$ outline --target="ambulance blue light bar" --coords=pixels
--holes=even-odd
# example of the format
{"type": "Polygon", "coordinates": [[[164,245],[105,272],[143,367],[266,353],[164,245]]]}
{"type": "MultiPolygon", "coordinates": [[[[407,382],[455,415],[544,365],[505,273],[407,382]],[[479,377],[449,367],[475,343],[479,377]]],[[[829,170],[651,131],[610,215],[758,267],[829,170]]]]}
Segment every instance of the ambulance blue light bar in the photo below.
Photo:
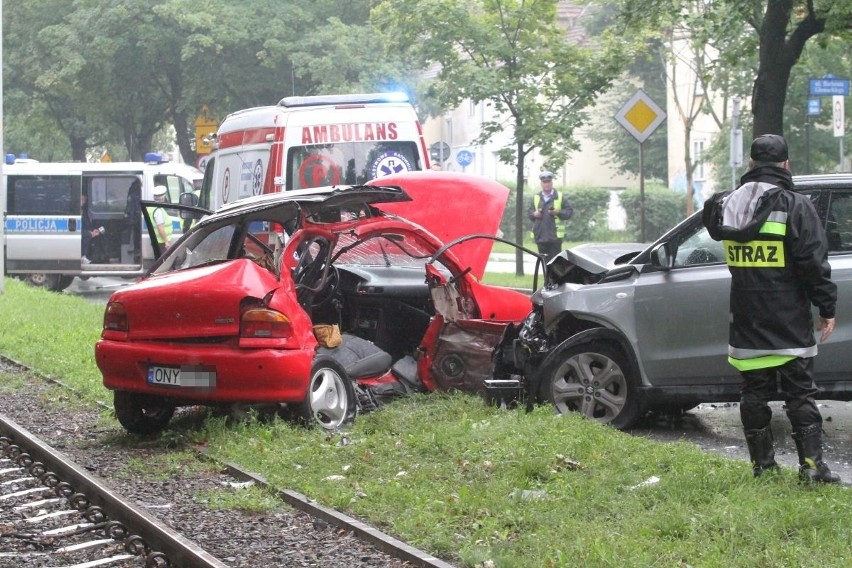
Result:
{"type": "Polygon", "coordinates": [[[290,108],[309,106],[359,105],[380,103],[409,102],[409,98],[407,94],[403,92],[389,92],[387,93],[379,93],[336,95],[298,96],[285,97],[279,102],[278,106],[290,108]]]}

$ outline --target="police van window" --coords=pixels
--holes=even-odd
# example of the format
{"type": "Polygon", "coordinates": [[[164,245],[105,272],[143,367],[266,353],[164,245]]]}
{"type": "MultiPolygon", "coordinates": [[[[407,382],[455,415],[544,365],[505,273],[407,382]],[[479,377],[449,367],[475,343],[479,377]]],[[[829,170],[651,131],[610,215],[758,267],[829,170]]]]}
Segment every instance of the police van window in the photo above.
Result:
{"type": "Polygon", "coordinates": [[[287,160],[287,189],[300,189],[330,185],[347,184],[359,184],[394,173],[423,169],[418,156],[416,143],[412,141],[384,142],[362,142],[300,146],[289,149],[287,160]]]}
{"type": "Polygon", "coordinates": [[[167,201],[171,203],[175,203],[179,201],[179,195],[182,193],[181,180],[180,176],[160,174],[154,176],[154,185],[163,185],[168,188],[167,201]]]}
{"type": "Polygon", "coordinates": [[[132,175],[96,176],[84,176],[84,184],[89,196],[89,208],[93,214],[124,214],[127,204],[127,198],[130,187],[138,178],[132,175]]]}
{"type": "Polygon", "coordinates": [[[7,210],[10,215],[79,215],[81,186],[79,176],[9,176],[7,183],[7,210]]]}

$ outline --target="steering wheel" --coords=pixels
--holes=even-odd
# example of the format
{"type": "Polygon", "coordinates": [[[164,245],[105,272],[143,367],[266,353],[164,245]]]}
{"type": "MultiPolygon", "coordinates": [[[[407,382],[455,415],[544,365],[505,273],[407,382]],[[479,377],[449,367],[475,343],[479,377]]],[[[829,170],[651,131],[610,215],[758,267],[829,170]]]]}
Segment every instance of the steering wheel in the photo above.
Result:
{"type": "Polygon", "coordinates": [[[340,276],[338,268],[333,265],[331,265],[326,276],[324,283],[322,286],[321,290],[314,295],[311,300],[311,306],[314,308],[319,308],[324,306],[335,296],[335,292],[339,289],[340,283],[340,276]]]}
{"type": "Polygon", "coordinates": [[[313,293],[319,292],[324,283],[323,273],[328,259],[329,242],[320,236],[306,241],[299,246],[299,259],[293,270],[293,279],[297,291],[304,290],[313,293]],[[316,250],[311,250],[316,245],[316,250]]]}

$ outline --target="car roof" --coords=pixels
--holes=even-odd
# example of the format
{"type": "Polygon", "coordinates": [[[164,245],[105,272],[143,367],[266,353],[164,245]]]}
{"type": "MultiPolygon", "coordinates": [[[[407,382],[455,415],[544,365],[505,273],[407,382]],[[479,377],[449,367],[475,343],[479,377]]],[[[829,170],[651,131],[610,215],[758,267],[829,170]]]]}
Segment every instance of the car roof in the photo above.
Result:
{"type": "Polygon", "coordinates": [[[831,189],[852,188],[852,173],[839,173],[837,174],[801,175],[793,176],[794,185],[797,190],[810,189],[831,189]]]}
{"type": "Polygon", "coordinates": [[[299,190],[293,190],[249,197],[227,204],[215,212],[211,217],[228,216],[250,213],[276,207],[286,203],[296,203],[300,206],[309,208],[313,204],[319,204],[330,207],[342,207],[356,203],[364,203],[368,204],[407,201],[412,200],[399,186],[370,185],[345,185],[343,186],[329,186],[299,190]]]}

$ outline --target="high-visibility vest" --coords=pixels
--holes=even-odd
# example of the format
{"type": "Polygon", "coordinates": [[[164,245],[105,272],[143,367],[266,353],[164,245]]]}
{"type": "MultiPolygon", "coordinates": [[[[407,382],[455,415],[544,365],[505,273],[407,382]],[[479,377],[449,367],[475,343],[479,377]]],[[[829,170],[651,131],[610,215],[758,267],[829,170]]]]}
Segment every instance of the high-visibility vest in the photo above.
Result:
{"type": "MultiPolygon", "coordinates": [[[[172,220],[170,216],[164,208],[160,207],[154,210],[152,217],[155,217],[157,210],[162,211],[163,215],[163,223],[165,227],[166,233],[166,244],[170,238],[173,232],[172,220]]],[[[158,244],[164,244],[162,237],[157,229],[155,225],[155,232],[158,244]]],[[[155,224],[156,224],[156,219],[153,219],[155,224]]]]}
{"type": "MultiPolygon", "coordinates": [[[[564,223],[561,219],[555,218],[554,219],[556,234],[558,239],[563,240],[565,232],[564,223]]],[[[557,212],[561,211],[562,195],[560,191],[555,191],[556,195],[552,203],[553,207],[557,212]]],[[[533,204],[535,210],[538,210],[541,202],[541,193],[535,193],[533,204]]],[[[530,236],[534,239],[534,233],[530,230],[530,236]]]]}

